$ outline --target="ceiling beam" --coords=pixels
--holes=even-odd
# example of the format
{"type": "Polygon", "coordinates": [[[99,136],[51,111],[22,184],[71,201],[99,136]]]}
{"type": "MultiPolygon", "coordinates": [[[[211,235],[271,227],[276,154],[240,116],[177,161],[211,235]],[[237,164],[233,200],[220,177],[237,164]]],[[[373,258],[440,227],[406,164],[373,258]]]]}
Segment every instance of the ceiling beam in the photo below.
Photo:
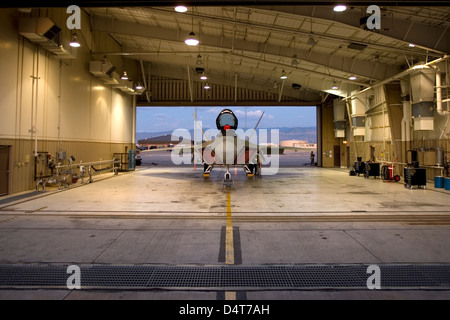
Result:
{"type": "MultiPolygon", "coordinates": [[[[312,74],[321,78],[327,78],[338,81],[366,87],[370,86],[370,84],[353,80],[334,74],[322,72],[315,70],[306,68],[299,65],[294,67],[288,64],[284,64],[274,60],[269,60],[267,55],[263,58],[257,58],[242,54],[216,51],[205,51],[201,50],[192,54],[192,55],[203,54],[207,54],[210,56],[226,54],[227,57],[233,57],[254,62],[254,67],[259,71],[258,63],[262,63],[265,65],[271,65],[271,71],[283,68],[289,70],[291,74],[299,74],[303,75],[308,74],[312,74]]],[[[120,56],[137,58],[152,62],[163,62],[167,64],[184,65],[192,63],[193,56],[186,57],[186,54],[191,54],[191,53],[183,51],[166,51],[162,52],[158,51],[139,51],[141,48],[132,48],[124,47],[122,52],[97,52],[91,53],[95,56],[120,56]],[[173,59],[173,55],[178,55],[178,59],[173,59]],[[157,57],[152,59],[151,56],[157,57]]],[[[209,64],[213,66],[207,69],[212,70],[223,70],[233,72],[230,68],[233,68],[228,64],[209,64]]],[[[239,67],[239,71],[242,71],[246,67],[251,68],[253,67],[249,65],[244,67],[239,67]]],[[[277,80],[280,74],[273,74],[272,78],[277,80]]],[[[311,89],[320,90],[316,88],[311,89]]]]}
{"type": "MultiPolygon", "coordinates": [[[[298,60],[303,60],[333,70],[355,75],[369,79],[377,80],[381,80],[399,71],[394,66],[382,64],[375,64],[361,59],[341,56],[337,53],[333,55],[333,59],[330,62],[330,55],[324,53],[308,50],[295,49],[262,43],[244,40],[227,38],[204,34],[199,35],[202,46],[217,48],[220,50],[229,50],[231,53],[233,47],[235,51],[240,51],[278,56],[291,59],[295,54],[298,60]]],[[[179,43],[183,42],[188,33],[180,30],[149,26],[145,26],[141,24],[129,22],[96,16],[92,18],[94,31],[156,39],[164,41],[170,41],[179,43]]]]}
{"type": "MultiPolygon", "coordinates": [[[[381,17],[381,29],[367,32],[372,32],[400,41],[407,43],[412,43],[424,49],[421,55],[427,54],[427,51],[434,56],[441,56],[450,52],[450,29],[444,24],[432,26],[416,21],[414,22],[399,18],[402,14],[393,12],[389,13],[389,6],[381,13],[387,15],[381,17]]],[[[263,9],[269,12],[281,12],[294,15],[297,17],[311,17],[340,23],[360,29],[361,8],[361,4],[353,10],[349,10],[339,13],[334,12],[331,7],[315,6],[284,6],[252,7],[255,9],[263,9]]],[[[419,52],[404,48],[405,53],[415,54],[419,54],[419,52]]],[[[428,1],[419,4],[422,6],[428,6],[428,1]]],[[[378,2],[375,2],[378,6],[389,5],[378,2]]],[[[421,7],[416,4],[414,6],[421,7]]],[[[364,13],[364,16],[369,15],[364,13]]]]}
{"type": "Polygon", "coordinates": [[[239,101],[231,103],[228,101],[196,101],[192,102],[178,101],[173,101],[161,102],[157,101],[148,103],[146,102],[137,101],[136,105],[139,107],[189,107],[189,106],[196,107],[206,107],[213,106],[215,107],[220,106],[229,107],[230,105],[235,106],[247,106],[251,107],[256,106],[271,106],[269,107],[277,106],[284,107],[289,106],[296,107],[319,106],[323,101],[284,101],[280,102],[274,101],[239,101]]]}
{"type": "MultiPolygon", "coordinates": [[[[251,74],[240,72],[237,82],[238,87],[258,91],[266,91],[270,90],[271,92],[276,94],[278,92],[273,87],[273,79],[268,79],[263,77],[259,77],[251,81],[245,79],[251,79],[251,74]]],[[[151,68],[152,76],[157,76],[189,81],[188,77],[186,73],[183,66],[174,67],[164,63],[151,63],[151,68]]],[[[322,92],[311,90],[307,88],[301,88],[299,91],[290,87],[285,87],[283,94],[284,96],[302,100],[306,102],[317,102],[322,100],[322,92]]],[[[216,85],[223,85],[233,87],[235,86],[236,74],[226,72],[219,77],[211,77],[208,79],[208,83],[216,85]]]]}
{"type": "MultiPolygon", "coordinates": [[[[181,2],[177,0],[78,0],[76,4],[81,7],[132,6],[173,6],[177,5],[181,2]]],[[[296,5],[305,6],[317,6],[334,5],[341,1],[335,0],[257,0],[221,0],[219,6],[232,6],[253,5],[257,3],[260,5],[287,5],[292,6],[296,5]]],[[[19,8],[54,7],[67,7],[73,4],[73,0],[43,0],[38,2],[34,0],[17,0],[13,2],[5,1],[1,2],[0,7],[9,8],[19,8]]],[[[424,4],[424,0],[377,0],[376,3],[380,5],[411,6],[419,6],[424,4]]],[[[182,0],[183,4],[187,6],[213,6],[216,4],[212,1],[198,0],[182,0]]],[[[346,0],[345,3],[353,6],[372,5],[374,1],[360,0],[346,0]]],[[[426,0],[426,6],[443,6],[448,5],[448,0],[426,0]]]]}
{"type": "MultiPolygon", "coordinates": [[[[274,61],[264,61],[264,65],[257,67],[257,63],[263,61],[259,59],[251,57],[235,54],[229,54],[227,57],[240,59],[238,66],[230,65],[228,61],[209,63],[209,67],[205,70],[211,76],[210,79],[232,79],[234,74],[238,73],[243,78],[250,79],[255,76],[264,80],[253,88],[259,90],[263,88],[267,90],[272,88],[274,82],[279,82],[282,68],[288,70],[289,65],[284,65],[274,61]]],[[[338,95],[355,90],[360,90],[361,87],[368,87],[368,84],[357,81],[328,74],[296,67],[295,69],[290,69],[288,75],[289,85],[293,83],[299,84],[304,88],[301,90],[308,90],[316,94],[320,91],[324,91],[328,92],[336,81],[342,89],[337,93],[333,93],[338,95]]],[[[173,55],[161,55],[153,54],[153,59],[148,59],[148,54],[139,55],[135,49],[133,58],[138,60],[141,59],[146,61],[155,65],[155,68],[160,65],[164,65],[174,69],[179,73],[188,65],[193,65],[193,59],[187,55],[177,55],[175,59],[173,55]]],[[[222,84],[233,85],[234,80],[226,81],[222,84]]],[[[249,80],[247,83],[255,84],[255,81],[249,80]]],[[[101,56],[108,55],[107,53],[102,53],[101,56]]],[[[129,53],[122,53],[126,55],[129,53]]],[[[242,81],[240,85],[242,88],[242,81]]]]}
{"type": "MultiPolygon", "coordinates": [[[[355,29],[355,31],[362,31],[359,25],[359,18],[354,17],[345,21],[334,20],[334,16],[326,15],[334,10],[330,7],[321,9],[327,13],[316,17],[316,7],[309,7],[305,9],[294,7],[284,8],[286,7],[273,7],[255,6],[253,7],[241,7],[260,13],[264,13],[267,15],[280,14],[290,18],[299,19],[309,19],[313,18],[322,20],[331,23],[339,23],[355,29]],[[301,9],[303,13],[308,15],[301,15],[301,9]],[[290,12],[298,12],[300,13],[293,14],[290,12]]],[[[283,34],[290,34],[297,36],[309,37],[312,32],[299,29],[294,29],[277,25],[260,23],[253,21],[247,21],[239,20],[223,17],[212,16],[195,12],[191,12],[190,17],[200,20],[245,27],[260,30],[265,30],[269,32],[277,32],[283,34]]],[[[429,55],[437,57],[441,56],[442,52],[435,49],[422,47],[422,50],[413,49],[408,47],[400,48],[378,43],[362,40],[352,40],[341,36],[322,33],[314,33],[315,38],[348,44],[357,42],[359,44],[365,45],[373,49],[400,54],[404,53],[416,56],[424,56],[429,55]]],[[[173,10],[166,8],[152,8],[151,11],[172,16],[174,15],[173,10]]],[[[369,35],[372,31],[365,30],[369,35]]],[[[410,43],[403,39],[406,45],[410,43]]],[[[179,13],[175,15],[183,15],[179,13]]],[[[446,29],[441,30],[446,32],[446,29]]]]}

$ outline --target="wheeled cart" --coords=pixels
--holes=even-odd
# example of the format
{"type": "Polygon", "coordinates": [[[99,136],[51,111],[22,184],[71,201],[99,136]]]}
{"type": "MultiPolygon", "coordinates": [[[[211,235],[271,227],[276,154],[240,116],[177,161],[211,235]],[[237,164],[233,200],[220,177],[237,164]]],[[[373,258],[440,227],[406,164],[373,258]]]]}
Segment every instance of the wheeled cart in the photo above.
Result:
{"type": "Polygon", "coordinates": [[[401,178],[399,175],[395,175],[394,172],[394,164],[385,164],[387,165],[383,165],[381,169],[381,176],[383,180],[383,181],[392,182],[390,181],[398,182],[402,179],[401,178]]]}
{"type": "Polygon", "coordinates": [[[412,189],[414,185],[419,188],[426,189],[426,169],[419,167],[419,163],[417,160],[417,151],[413,150],[408,150],[407,152],[411,156],[408,162],[407,167],[404,168],[404,184],[405,188],[409,188],[412,189]]]}
{"type": "Polygon", "coordinates": [[[404,182],[405,188],[409,188],[412,189],[414,185],[419,187],[420,188],[425,189],[426,187],[426,170],[425,168],[415,167],[405,167],[404,170],[404,182]]]}
{"type": "Polygon", "coordinates": [[[362,157],[358,157],[357,160],[354,165],[354,169],[355,175],[359,176],[361,174],[365,174],[365,162],[362,162],[362,157]]]}
{"type": "Polygon", "coordinates": [[[365,163],[365,170],[364,177],[367,178],[371,177],[372,176],[376,178],[380,176],[380,165],[381,164],[369,161],[365,163]]]}

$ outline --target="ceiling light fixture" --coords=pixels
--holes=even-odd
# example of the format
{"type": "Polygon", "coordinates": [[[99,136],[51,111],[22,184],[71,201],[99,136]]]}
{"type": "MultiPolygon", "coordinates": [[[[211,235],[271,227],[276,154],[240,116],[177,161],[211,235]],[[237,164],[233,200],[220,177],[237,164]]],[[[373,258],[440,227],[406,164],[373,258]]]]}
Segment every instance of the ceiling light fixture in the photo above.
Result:
{"type": "Polygon", "coordinates": [[[334,90],[338,90],[338,87],[335,81],[333,81],[333,85],[331,89],[334,90]]]}
{"type": "Polygon", "coordinates": [[[203,89],[209,90],[210,88],[209,84],[207,82],[203,88],[205,88],[203,89]]]}
{"type": "Polygon", "coordinates": [[[128,76],[126,71],[124,71],[122,76],[121,79],[124,80],[128,80],[128,76]]]}
{"type": "Polygon", "coordinates": [[[180,5],[179,5],[174,8],[176,12],[178,12],[182,13],[187,11],[188,10],[186,6],[180,5]]]}
{"type": "Polygon", "coordinates": [[[72,47],[77,48],[81,46],[81,45],[78,40],[77,38],[77,34],[73,32],[71,42],[68,44],[72,47]]]}
{"type": "Polygon", "coordinates": [[[199,54],[197,57],[196,65],[202,65],[203,64],[202,61],[202,56],[199,54]]]}
{"type": "Polygon", "coordinates": [[[203,73],[200,78],[202,80],[207,80],[208,78],[204,72],[203,73]]]}
{"type": "Polygon", "coordinates": [[[355,80],[358,78],[355,76],[351,76],[350,75],[349,80],[355,80]]]}
{"type": "Polygon", "coordinates": [[[296,65],[297,67],[298,63],[297,57],[295,54],[293,57],[293,61],[292,59],[291,65],[295,67],[296,65]]]}
{"type": "Polygon", "coordinates": [[[287,76],[284,69],[282,72],[282,73],[281,77],[279,78],[283,80],[287,79],[287,76]]]}
{"type": "Polygon", "coordinates": [[[346,10],[347,8],[347,6],[345,5],[336,5],[333,9],[333,11],[338,12],[342,12],[346,10]]]}
{"type": "Polygon", "coordinates": [[[312,46],[316,44],[317,42],[317,40],[316,42],[312,35],[310,35],[308,40],[307,44],[312,46]]]}
{"type": "Polygon", "coordinates": [[[195,46],[199,44],[199,41],[196,36],[194,32],[192,31],[189,35],[189,36],[185,41],[186,44],[190,46],[195,46]]]}
{"type": "Polygon", "coordinates": [[[143,87],[141,83],[139,82],[138,82],[135,88],[136,90],[140,90],[144,88],[143,87]]]}
{"type": "Polygon", "coordinates": [[[409,43],[409,47],[413,47],[411,48],[415,47],[415,44],[411,43],[409,43]]]}
{"type": "Polygon", "coordinates": [[[193,30],[194,29],[194,20],[192,16],[192,21],[191,30],[192,30],[189,34],[189,36],[185,41],[185,43],[189,46],[197,46],[199,43],[199,41],[195,34],[193,30]]]}

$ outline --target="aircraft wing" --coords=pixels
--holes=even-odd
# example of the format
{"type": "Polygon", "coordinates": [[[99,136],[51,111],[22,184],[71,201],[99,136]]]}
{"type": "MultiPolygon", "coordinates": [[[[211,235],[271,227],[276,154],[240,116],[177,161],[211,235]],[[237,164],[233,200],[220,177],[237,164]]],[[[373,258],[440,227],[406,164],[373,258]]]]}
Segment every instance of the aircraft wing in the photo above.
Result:
{"type": "Polygon", "coordinates": [[[285,149],[286,150],[303,151],[309,151],[314,149],[312,148],[292,147],[276,145],[259,145],[258,148],[264,155],[264,153],[269,155],[272,154],[272,150],[277,150],[278,152],[278,154],[284,154],[285,149]]]}
{"type": "Polygon", "coordinates": [[[188,151],[192,153],[195,151],[200,151],[212,143],[212,141],[208,141],[204,142],[200,145],[190,145],[192,146],[186,145],[175,145],[172,147],[158,148],[154,149],[142,150],[141,153],[151,152],[162,151],[170,151],[175,150],[179,151],[188,152],[188,151]]]}
{"type": "Polygon", "coordinates": [[[174,149],[174,147],[166,147],[164,148],[158,148],[152,149],[142,150],[139,152],[144,153],[150,152],[163,151],[169,151],[174,149]]]}

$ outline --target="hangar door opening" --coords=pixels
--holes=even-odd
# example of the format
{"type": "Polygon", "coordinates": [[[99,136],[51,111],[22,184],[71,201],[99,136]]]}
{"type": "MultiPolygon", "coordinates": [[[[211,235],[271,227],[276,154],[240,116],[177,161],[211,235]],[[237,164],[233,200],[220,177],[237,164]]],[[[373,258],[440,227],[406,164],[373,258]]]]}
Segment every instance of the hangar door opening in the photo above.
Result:
{"type": "MultiPolygon", "coordinates": [[[[137,107],[136,118],[136,140],[137,148],[141,150],[165,148],[175,145],[178,141],[172,141],[172,133],[178,129],[188,130],[191,138],[205,140],[204,134],[216,129],[216,118],[221,111],[226,108],[231,109],[238,119],[238,128],[246,132],[252,132],[256,128],[255,134],[258,135],[258,143],[274,144],[279,145],[281,154],[279,158],[279,167],[304,167],[317,165],[318,153],[317,107],[274,106],[222,107],[215,106],[207,107],[157,107],[137,107]],[[288,150],[293,147],[297,150],[288,150]],[[310,153],[314,155],[313,160],[310,153]]],[[[144,153],[142,157],[142,165],[160,165],[171,166],[170,152],[163,151],[159,152],[154,151],[150,154],[144,153]]],[[[208,135],[207,139],[215,138],[208,135]]]]}

